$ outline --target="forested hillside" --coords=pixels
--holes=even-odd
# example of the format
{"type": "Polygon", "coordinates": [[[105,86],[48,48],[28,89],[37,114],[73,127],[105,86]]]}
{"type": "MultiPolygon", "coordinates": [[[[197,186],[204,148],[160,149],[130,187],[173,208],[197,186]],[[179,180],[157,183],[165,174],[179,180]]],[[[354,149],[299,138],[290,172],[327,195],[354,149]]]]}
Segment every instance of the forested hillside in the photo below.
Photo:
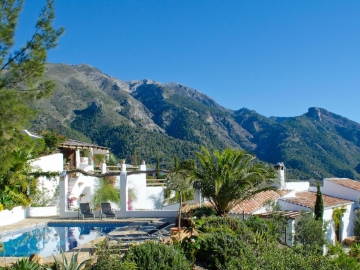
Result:
{"type": "Polygon", "coordinates": [[[139,160],[144,159],[149,163],[154,163],[157,158],[161,159],[164,167],[171,167],[174,153],[181,159],[193,157],[193,153],[203,145],[211,149],[242,148],[254,154],[260,159],[269,163],[286,162],[288,178],[303,179],[329,177],[333,176],[360,179],[360,125],[343,117],[319,108],[310,108],[308,112],[298,117],[266,117],[246,108],[235,111],[224,108],[209,97],[196,90],[177,83],[160,83],[150,80],[137,80],[126,82],[105,74],[93,67],[86,65],[47,64],[46,78],[54,81],[57,85],[53,96],[48,100],[41,100],[34,105],[39,112],[31,127],[34,130],[54,128],[59,132],[75,139],[85,140],[110,147],[119,158],[124,158],[130,161],[135,152],[139,160]]]}

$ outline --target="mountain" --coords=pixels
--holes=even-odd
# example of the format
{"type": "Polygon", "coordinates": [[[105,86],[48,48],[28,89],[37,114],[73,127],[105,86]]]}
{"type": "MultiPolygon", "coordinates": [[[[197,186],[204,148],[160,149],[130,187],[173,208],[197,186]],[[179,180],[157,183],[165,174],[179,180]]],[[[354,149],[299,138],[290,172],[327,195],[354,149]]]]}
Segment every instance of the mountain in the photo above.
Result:
{"type": "Polygon", "coordinates": [[[129,160],[136,156],[140,159],[144,159],[149,163],[155,163],[156,159],[160,158],[164,167],[171,167],[174,153],[178,155],[179,159],[193,158],[193,153],[199,150],[201,145],[211,149],[242,148],[252,153],[265,162],[274,163],[284,161],[287,167],[288,178],[305,179],[313,178],[320,179],[333,176],[360,179],[360,124],[320,108],[309,108],[308,113],[295,117],[265,117],[252,110],[244,108],[237,111],[227,109],[219,105],[211,98],[196,90],[177,83],[161,83],[151,80],[135,80],[128,82],[112,77],[89,65],[47,64],[45,77],[56,82],[56,88],[52,97],[34,104],[40,113],[31,125],[34,130],[54,128],[59,132],[73,138],[92,142],[110,147],[116,156],[129,160]]]}

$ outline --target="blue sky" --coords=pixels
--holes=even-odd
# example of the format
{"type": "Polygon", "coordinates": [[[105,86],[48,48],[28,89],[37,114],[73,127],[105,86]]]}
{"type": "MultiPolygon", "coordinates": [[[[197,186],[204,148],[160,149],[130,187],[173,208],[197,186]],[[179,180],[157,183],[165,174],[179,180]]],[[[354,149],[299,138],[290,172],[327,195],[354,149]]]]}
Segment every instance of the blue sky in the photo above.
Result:
{"type": "MultiPolygon", "coordinates": [[[[78,64],[83,63],[89,64],[108,74],[127,81],[134,79],[151,79],[161,82],[177,82],[196,89],[210,96],[222,106],[236,110],[244,107],[255,110],[266,116],[294,116],[304,114],[310,106],[321,107],[360,123],[360,18],[360,1],[260,1],[166,0],[120,0],[57,0],[55,4],[56,14],[55,26],[64,26],[67,32],[60,38],[59,47],[49,53],[49,62],[56,63],[78,64]]],[[[32,1],[27,0],[20,18],[17,40],[20,43],[30,36],[37,16],[46,1],[40,0],[32,1]]]]}

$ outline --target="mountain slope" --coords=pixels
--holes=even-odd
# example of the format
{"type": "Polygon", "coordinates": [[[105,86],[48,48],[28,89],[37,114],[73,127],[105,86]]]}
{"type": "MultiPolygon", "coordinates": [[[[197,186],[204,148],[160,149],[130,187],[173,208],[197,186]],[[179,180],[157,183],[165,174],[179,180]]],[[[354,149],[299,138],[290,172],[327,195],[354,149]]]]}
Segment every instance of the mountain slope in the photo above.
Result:
{"type": "Polygon", "coordinates": [[[168,83],[164,84],[150,80],[135,80],[126,82],[105,74],[93,67],[85,65],[48,64],[45,77],[55,81],[57,85],[52,99],[39,101],[35,106],[39,111],[37,118],[33,123],[34,130],[55,127],[58,131],[76,139],[89,140],[112,148],[119,157],[130,159],[135,151],[140,158],[152,163],[158,157],[162,158],[166,166],[170,167],[175,152],[181,158],[193,158],[193,152],[198,150],[202,144],[211,149],[242,148],[256,155],[259,159],[271,163],[282,161],[287,165],[289,178],[314,178],[319,179],[330,176],[360,178],[360,124],[320,108],[311,108],[303,115],[296,117],[266,117],[246,108],[234,112],[219,105],[212,99],[196,90],[177,83],[168,83]]]}

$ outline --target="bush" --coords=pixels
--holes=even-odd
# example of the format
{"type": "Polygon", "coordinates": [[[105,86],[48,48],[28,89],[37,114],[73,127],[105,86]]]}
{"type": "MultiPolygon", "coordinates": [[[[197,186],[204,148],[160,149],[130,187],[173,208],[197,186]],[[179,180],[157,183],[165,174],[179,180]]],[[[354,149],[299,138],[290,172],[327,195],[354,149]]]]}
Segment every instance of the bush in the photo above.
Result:
{"type": "Polygon", "coordinates": [[[30,262],[28,258],[24,258],[22,259],[17,261],[11,264],[10,268],[8,269],[21,270],[25,270],[23,269],[30,270],[42,270],[43,268],[43,267],[35,262],[30,262]]]}
{"type": "Polygon", "coordinates": [[[359,240],[360,238],[360,213],[359,209],[356,213],[356,216],[354,222],[354,234],[359,240]]]}
{"type": "Polygon", "coordinates": [[[216,215],[216,212],[214,208],[213,207],[205,206],[200,206],[202,207],[198,207],[191,210],[192,212],[192,216],[194,217],[201,218],[205,217],[214,216],[216,215]]]}
{"type": "Polygon", "coordinates": [[[349,270],[360,269],[360,265],[357,259],[349,256],[346,254],[339,254],[339,256],[332,260],[333,264],[337,267],[334,269],[349,270]]]}
{"type": "Polygon", "coordinates": [[[227,263],[231,262],[233,268],[236,264],[242,265],[248,265],[254,267],[248,269],[253,269],[256,265],[255,263],[256,259],[253,254],[247,243],[241,239],[236,235],[218,231],[220,232],[205,234],[201,240],[200,238],[200,250],[196,254],[196,261],[204,263],[211,269],[228,269],[227,263]],[[231,261],[236,257],[237,264],[231,261]]]}
{"type": "Polygon", "coordinates": [[[322,252],[322,247],[327,243],[326,236],[326,231],[327,223],[322,224],[324,223],[319,220],[315,220],[312,214],[307,212],[301,212],[301,217],[295,226],[295,236],[294,238],[296,243],[303,245],[305,250],[310,249],[314,249],[322,252]]]}
{"type": "Polygon", "coordinates": [[[211,216],[211,217],[204,218],[196,222],[199,224],[198,230],[205,233],[209,233],[219,231],[224,231],[232,232],[236,234],[243,234],[248,230],[245,224],[242,220],[236,218],[226,217],[216,217],[211,216]]]}
{"type": "Polygon", "coordinates": [[[337,269],[332,264],[329,258],[325,256],[320,255],[316,250],[311,251],[307,250],[305,253],[303,247],[299,246],[292,248],[285,246],[281,246],[275,241],[265,244],[258,249],[254,248],[256,255],[258,269],[291,269],[314,270],[312,269],[321,270],[326,270],[337,269]]]}
{"type": "Polygon", "coordinates": [[[106,239],[96,244],[95,243],[97,258],[95,264],[92,265],[90,269],[93,270],[101,270],[105,269],[110,270],[130,270],[137,269],[135,263],[124,260],[121,257],[121,248],[122,248],[120,243],[113,245],[109,246],[106,239]]]}
{"type": "Polygon", "coordinates": [[[181,249],[177,249],[173,246],[167,245],[150,241],[139,245],[132,246],[128,252],[125,256],[125,260],[134,263],[138,269],[147,270],[159,269],[166,270],[190,270],[191,268],[189,261],[187,261],[181,249]]]}

